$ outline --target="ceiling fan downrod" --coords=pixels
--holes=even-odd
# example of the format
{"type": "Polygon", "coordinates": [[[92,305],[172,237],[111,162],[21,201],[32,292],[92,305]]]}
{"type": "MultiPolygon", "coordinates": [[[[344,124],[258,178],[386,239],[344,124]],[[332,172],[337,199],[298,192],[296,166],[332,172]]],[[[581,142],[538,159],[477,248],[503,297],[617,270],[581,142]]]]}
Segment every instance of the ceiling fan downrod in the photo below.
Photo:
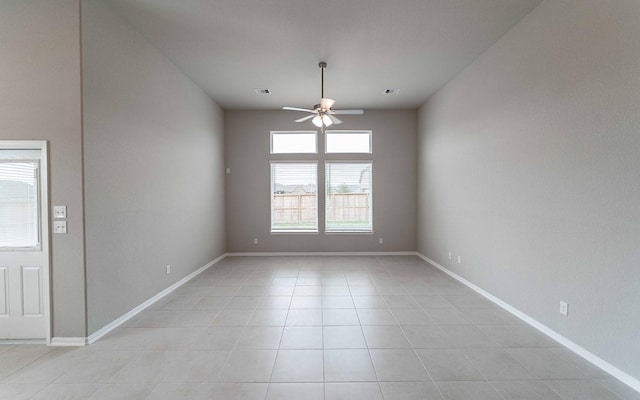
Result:
{"type": "Polygon", "coordinates": [[[326,69],[327,65],[327,63],[323,61],[319,63],[319,67],[321,68],[321,99],[325,98],[324,97],[324,70],[326,69]]]}

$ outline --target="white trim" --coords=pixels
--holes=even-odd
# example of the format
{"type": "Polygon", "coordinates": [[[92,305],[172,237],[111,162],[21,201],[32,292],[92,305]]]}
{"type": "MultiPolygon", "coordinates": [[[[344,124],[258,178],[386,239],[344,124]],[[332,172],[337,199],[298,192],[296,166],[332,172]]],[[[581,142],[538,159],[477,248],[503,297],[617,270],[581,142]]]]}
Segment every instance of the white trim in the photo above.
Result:
{"type": "Polygon", "coordinates": [[[319,231],[301,230],[296,231],[296,230],[273,230],[268,233],[271,235],[319,235],[319,231]]]}
{"type": "Polygon", "coordinates": [[[640,393],[640,381],[592,353],[569,339],[512,306],[443,266],[420,253],[416,252],[417,256],[481,295],[554,340],[558,342],[597,367],[601,369],[640,393]]]}
{"type": "Polygon", "coordinates": [[[53,337],[49,345],[55,347],[81,347],[87,345],[87,338],[83,337],[53,337]]]}
{"type": "Polygon", "coordinates": [[[134,308],[128,312],[100,329],[89,336],[85,341],[90,345],[136,315],[190,280],[228,256],[225,253],[178,281],[134,308]]]}
{"type": "Polygon", "coordinates": [[[1,339],[0,341],[0,345],[15,345],[19,344],[20,345],[46,345],[45,341],[42,339],[1,339]]]}
{"type": "Polygon", "coordinates": [[[325,231],[324,234],[329,236],[338,235],[375,235],[375,231],[325,231]]]}
{"type": "Polygon", "coordinates": [[[227,257],[236,257],[240,256],[249,257],[256,257],[263,256],[267,257],[272,256],[415,256],[417,255],[415,251],[399,251],[395,252],[243,252],[227,253],[227,257]]]}
{"type": "Polygon", "coordinates": [[[50,227],[49,214],[50,208],[49,193],[48,150],[48,144],[46,140],[39,141],[41,146],[40,174],[41,184],[41,188],[40,192],[42,208],[41,214],[42,222],[42,234],[41,238],[42,246],[42,251],[46,254],[45,259],[45,263],[43,266],[43,298],[44,304],[43,304],[45,323],[45,341],[47,344],[51,343],[52,335],[51,306],[52,302],[50,290],[51,282],[51,262],[50,239],[50,227]]]}
{"type": "Polygon", "coordinates": [[[0,140],[0,149],[9,150],[40,150],[46,147],[47,140],[0,140]]]}
{"type": "Polygon", "coordinates": [[[43,273],[42,278],[42,295],[44,315],[45,333],[44,342],[50,345],[52,338],[51,307],[52,302],[50,290],[51,282],[51,267],[49,210],[50,206],[49,201],[49,195],[48,148],[48,144],[47,140],[0,140],[0,149],[11,150],[40,150],[40,154],[39,158],[40,162],[39,170],[40,178],[40,220],[41,247],[40,251],[44,253],[42,269],[43,273]]]}

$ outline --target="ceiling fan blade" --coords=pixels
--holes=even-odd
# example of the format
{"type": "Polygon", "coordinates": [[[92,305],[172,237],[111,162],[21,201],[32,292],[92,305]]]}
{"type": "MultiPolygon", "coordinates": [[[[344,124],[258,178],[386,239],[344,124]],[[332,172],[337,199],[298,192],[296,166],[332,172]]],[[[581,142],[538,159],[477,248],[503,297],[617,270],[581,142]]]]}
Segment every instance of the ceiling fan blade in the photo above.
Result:
{"type": "Polygon", "coordinates": [[[295,122],[302,122],[315,117],[315,115],[310,115],[306,116],[302,118],[295,120],[295,122]]]}
{"type": "Polygon", "coordinates": [[[305,109],[293,107],[285,107],[287,106],[281,108],[284,110],[298,111],[314,113],[316,112],[315,110],[305,109]]]}
{"type": "Polygon", "coordinates": [[[333,124],[338,125],[336,124],[341,124],[343,121],[332,115],[328,114],[327,114],[331,120],[332,120],[333,124]]]}
{"type": "Polygon", "coordinates": [[[353,109],[351,110],[332,110],[332,114],[341,114],[346,115],[344,114],[357,115],[363,115],[365,111],[361,110],[353,109]]]}
{"type": "Polygon", "coordinates": [[[323,110],[327,110],[331,108],[335,103],[335,100],[328,98],[322,98],[320,103],[321,107],[323,110]]]}

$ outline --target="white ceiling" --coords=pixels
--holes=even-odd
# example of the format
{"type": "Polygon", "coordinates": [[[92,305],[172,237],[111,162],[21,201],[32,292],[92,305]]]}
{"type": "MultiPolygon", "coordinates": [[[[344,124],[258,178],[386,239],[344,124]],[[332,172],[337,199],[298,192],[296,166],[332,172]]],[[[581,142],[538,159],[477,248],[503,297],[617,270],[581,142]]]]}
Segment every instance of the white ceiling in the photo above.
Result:
{"type": "Polygon", "coordinates": [[[424,103],[430,95],[461,71],[537,5],[542,0],[106,0],[122,16],[225,109],[276,109],[285,105],[309,108],[320,101],[320,72],[318,62],[324,60],[328,65],[325,75],[325,96],[338,100],[334,108],[415,108],[424,103]],[[267,96],[254,94],[255,88],[269,88],[273,93],[267,96]],[[386,96],[383,91],[389,88],[400,88],[400,94],[386,96]]]}

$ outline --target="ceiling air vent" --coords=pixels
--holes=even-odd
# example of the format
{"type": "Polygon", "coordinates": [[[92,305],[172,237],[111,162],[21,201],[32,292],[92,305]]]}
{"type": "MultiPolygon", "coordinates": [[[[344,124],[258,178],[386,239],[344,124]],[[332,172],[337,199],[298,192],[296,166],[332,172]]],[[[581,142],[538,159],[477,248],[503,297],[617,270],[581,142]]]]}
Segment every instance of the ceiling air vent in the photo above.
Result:
{"type": "Polygon", "coordinates": [[[272,92],[268,89],[254,89],[255,93],[259,95],[270,95],[271,93],[272,92]]]}
{"type": "Polygon", "coordinates": [[[386,94],[398,94],[400,90],[400,89],[395,88],[397,89],[387,89],[383,92],[386,94]]]}

